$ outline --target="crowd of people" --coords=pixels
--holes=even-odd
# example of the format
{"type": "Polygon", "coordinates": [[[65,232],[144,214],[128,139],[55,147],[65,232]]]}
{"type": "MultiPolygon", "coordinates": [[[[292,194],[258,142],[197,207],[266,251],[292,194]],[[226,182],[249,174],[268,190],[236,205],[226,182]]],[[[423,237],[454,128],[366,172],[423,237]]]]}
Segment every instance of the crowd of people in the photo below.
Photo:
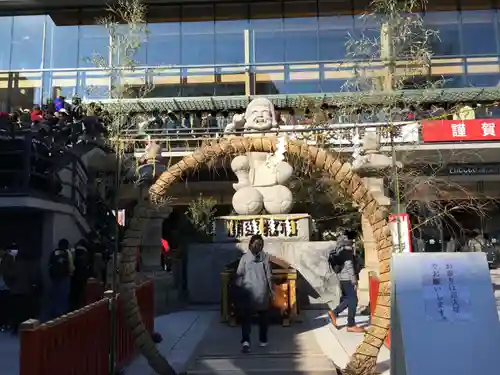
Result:
{"type": "Polygon", "coordinates": [[[86,289],[87,281],[91,276],[103,282],[106,275],[106,258],[109,262],[110,257],[104,249],[100,248],[99,243],[81,239],[72,247],[67,239],[61,239],[55,249],[51,252],[47,264],[40,264],[39,260],[26,257],[15,242],[7,248],[0,249],[0,331],[16,334],[21,323],[28,319],[35,318],[43,321],[50,320],[78,309],[85,305],[86,289]]]}
{"type": "MultiPolygon", "coordinates": [[[[326,126],[341,124],[392,122],[417,121],[425,119],[443,119],[468,120],[478,118],[488,118],[500,116],[498,103],[463,103],[453,106],[434,103],[436,104],[408,105],[404,104],[392,106],[373,106],[341,107],[333,105],[323,104],[316,110],[306,108],[300,111],[290,108],[275,108],[278,125],[284,126],[305,125],[318,125],[322,124],[326,126]]],[[[126,128],[126,132],[133,134],[154,134],[169,135],[184,134],[192,132],[206,132],[214,135],[224,131],[227,125],[231,123],[233,115],[243,113],[245,109],[241,108],[236,110],[180,112],[166,111],[167,112],[156,111],[131,115],[129,123],[126,128]]]]}
{"type": "MultiPolygon", "coordinates": [[[[64,97],[58,97],[52,104],[41,107],[36,105],[30,110],[18,110],[11,113],[0,112],[0,153],[6,153],[2,157],[0,163],[0,169],[23,171],[27,164],[25,158],[30,157],[28,182],[29,187],[57,194],[61,189],[54,168],[61,167],[58,162],[76,144],[99,140],[106,131],[105,121],[106,117],[98,105],[89,105],[85,109],[79,98],[73,98],[71,103],[66,102],[64,97]],[[26,142],[31,150],[29,157],[25,151],[27,149],[26,142]]],[[[21,184],[25,184],[26,173],[23,180],[13,173],[1,173],[0,178],[0,188],[13,190],[19,189],[21,184]]]]}
{"type": "Polygon", "coordinates": [[[0,135],[7,136],[22,131],[30,131],[35,134],[37,139],[49,145],[66,146],[70,146],[75,144],[84,140],[95,139],[106,132],[106,126],[105,122],[107,117],[106,112],[101,109],[101,107],[94,103],[84,106],[79,97],[74,97],[70,104],[64,97],[59,96],[50,104],[42,106],[36,105],[31,109],[22,109],[16,110],[11,113],[3,112],[0,113],[0,135]]]}

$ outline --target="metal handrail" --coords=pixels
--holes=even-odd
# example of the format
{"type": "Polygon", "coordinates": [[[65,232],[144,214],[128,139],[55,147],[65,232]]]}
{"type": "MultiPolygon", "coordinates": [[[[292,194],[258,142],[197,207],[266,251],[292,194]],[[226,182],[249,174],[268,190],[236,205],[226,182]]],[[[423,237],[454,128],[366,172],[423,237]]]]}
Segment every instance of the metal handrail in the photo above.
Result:
{"type": "Polygon", "coordinates": [[[157,128],[140,132],[135,129],[130,129],[122,133],[122,140],[126,142],[135,143],[143,143],[149,141],[173,143],[180,142],[188,142],[205,141],[208,139],[235,136],[243,136],[247,135],[252,136],[260,134],[274,135],[286,134],[300,137],[307,135],[319,136],[330,134],[335,137],[336,133],[345,131],[352,132],[359,130],[362,132],[370,128],[382,129],[382,134],[386,129],[388,137],[392,127],[396,128],[395,138],[396,143],[400,143],[397,138],[399,128],[406,126],[414,125],[418,129],[419,125],[419,121],[411,121],[407,122],[393,122],[390,127],[387,123],[335,124],[328,126],[292,125],[282,126],[278,129],[263,132],[261,131],[230,131],[226,132],[220,128],[199,128],[159,129],[157,128]]]}
{"type": "MultiPolygon", "coordinates": [[[[180,69],[199,69],[236,68],[278,66],[282,65],[333,64],[340,64],[360,62],[376,62],[381,60],[376,60],[358,59],[354,58],[346,61],[346,59],[334,60],[318,60],[296,61],[259,62],[239,63],[190,64],[151,65],[139,65],[132,67],[113,67],[112,70],[136,71],[145,70],[180,69]]],[[[30,69],[1,69],[0,74],[9,73],[25,73],[48,72],[70,72],[93,71],[110,71],[111,67],[107,68],[97,67],[77,67],[73,68],[52,68],[30,69]]],[[[461,54],[459,55],[453,55],[438,57],[437,56],[433,59],[461,59],[470,58],[471,56],[461,54]]],[[[499,54],[479,54],[471,57],[475,58],[488,57],[497,57],[499,54]]]]}
{"type": "MultiPolygon", "coordinates": [[[[31,186],[32,178],[35,177],[41,180],[50,181],[53,173],[45,174],[32,169],[32,163],[31,158],[33,154],[31,143],[32,132],[28,130],[15,131],[14,138],[25,140],[24,149],[17,152],[23,160],[23,170],[0,170],[0,175],[16,174],[21,176],[20,179],[12,181],[12,185],[6,187],[6,189],[1,191],[0,195],[24,195],[40,190],[31,186]]],[[[63,186],[69,186],[71,190],[68,197],[60,193],[54,194],[51,192],[45,192],[52,198],[58,200],[62,200],[73,205],[79,210],[82,215],[86,215],[79,203],[85,199],[85,194],[75,182],[75,174],[88,174],[87,170],[81,159],[67,150],[62,150],[65,155],[70,155],[70,163],[61,167],[58,171],[66,169],[73,173],[71,182],[56,180],[63,186]],[[76,195],[81,199],[75,199],[76,195]]],[[[37,159],[49,162],[53,162],[53,160],[42,155],[38,154],[37,159]]],[[[5,155],[0,149],[0,156],[5,155]]],[[[9,150],[10,155],[15,154],[9,150]]],[[[4,142],[9,140],[4,138],[4,142]]],[[[52,166],[56,166],[55,162],[52,166]]],[[[54,152],[59,152],[59,149],[54,152]]]]}

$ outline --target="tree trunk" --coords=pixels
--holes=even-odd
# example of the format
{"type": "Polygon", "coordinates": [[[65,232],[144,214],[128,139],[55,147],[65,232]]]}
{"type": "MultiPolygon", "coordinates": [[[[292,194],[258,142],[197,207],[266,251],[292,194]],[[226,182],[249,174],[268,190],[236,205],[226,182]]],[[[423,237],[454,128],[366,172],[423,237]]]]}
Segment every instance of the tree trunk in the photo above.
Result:
{"type": "MultiPolygon", "coordinates": [[[[350,197],[368,219],[371,225],[376,243],[379,263],[380,283],[379,295],[375,312],[371,326],[346,367],[342,373],[346,375],[368,375],[374,373],[377,356],[389,329],[390,319],[390,261],[392,253],[391,235],[387,223],[385,209],[379,205],[364,185],[360,177],[352,171],[351,164],[340,161],[339,154],[334,154],[314,146],[310,146],[301,141],[287,141],[287,153],[289,159],[298,158],[317,169],[326,171],[345,196],[350,197]]],[[[142,227],[147,224],[147,205],[139,208],[126,234],[120,270],[122,300],[128,325],[134,336],[136,345],[142,354],[147,358],[150,365],[159,375],[175,374],[167,361],[158,351],[142,323],[136,297],[134,296],[136,248],[140,246],[142,227]]],[[[185,157],[162,174],[150,189],[150,201],[155,204],[162,204],[167,197],[168,188],[175,182],[180,180],[187,172],[203,166],[220,156],[233,156],[251,151],[260,152],[274,152],[276,148],[277,138],[271,137],[232,137],[211,142],[198,149],[191,155],[185,157]]]]}

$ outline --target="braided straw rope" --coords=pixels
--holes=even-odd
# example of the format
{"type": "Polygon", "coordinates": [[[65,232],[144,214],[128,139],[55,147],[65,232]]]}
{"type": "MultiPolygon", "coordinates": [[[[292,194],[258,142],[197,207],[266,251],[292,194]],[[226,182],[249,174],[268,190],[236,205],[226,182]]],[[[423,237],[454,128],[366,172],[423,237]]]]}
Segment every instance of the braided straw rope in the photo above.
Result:
{"type": "MultiPolygon", "coordinates": [[[[275,152],[279,140],[274,137],[231,137],[208,142],[190,155],[185,157],[162,174],[150,189],[149,200],[139,203],[124,239],[120,268],[121,299],[127,324],[131,330],[137,347],[146,358],[155,372],[161,375],[174,375],[174,371],[168,362],[157,349],[143,323],[134,290],[136,277],[135,264],[137,247],[141,245],[143,231],[155,209],[167,196],[168,188],[188,172],[206,164],[219,157],[243,154],[247,152],[275,152]]],[[[359,345],[342,374],[349,375],[368,375],[374,373],[378,353],[388,332],[390,321],[390,261],[392,253],[391,235],[386,218],[387,212],[385,208],[379,205],[357,174],[353,172],[350,164],[341,160],[338,154],[333,154],[323,149],[309,145],[299,140],[288,140],[286,149],[289,157],[298,157],[315,168],[327,172],[331,179],[347,197],[351,197],[352,201],[358,206],[360,211],[368,220],[373,231],[379,262],[380,286],[376,308],[370,327],[364,337],[363,342],[359,345]]]]}

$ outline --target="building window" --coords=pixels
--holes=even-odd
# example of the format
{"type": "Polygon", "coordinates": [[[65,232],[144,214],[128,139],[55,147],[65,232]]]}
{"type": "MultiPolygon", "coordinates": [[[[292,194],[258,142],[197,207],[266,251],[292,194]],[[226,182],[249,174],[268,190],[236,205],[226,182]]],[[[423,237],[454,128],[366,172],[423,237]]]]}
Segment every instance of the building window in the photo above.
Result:
{"type": "Polygon", "coordinates": [[[252,31],[251,54],[255,63],[271,63],[276,62],[281,63],[285,61],[285,48],[283,28],[283,6],[281,2],[268,2],[264,3],[259,3],[251,4],[250,11],[250,26],[252,31]]]}
{"type": "Polygon", "coordinates": [[[353,35],[354,21],[353,16],[331,16],[327,17],[319,17],[319,60],[324,61],[341,61],[345,60],[346,54],[346,44],[351,36],[353,35]]]}
{"type": "Polygon", "coordinates": [[[458,12],[452,11],[448,12],[442,11],[444,12],[431,12],[425,15],[425,25],[430,30],[436,31],[437,35],[431,42],[430,48],[434,55],[438,57],[443,56],[461,55],[459,22],[458,17],[458,12]]]}
{"type": "Polygon", "coordinates": [[[40,16],[22,16],[14,17],[12,33],[11,69],[41,69],[43,52],[42,51],[43,45],[44,25],[46,16],[40,16]]]}
{"type": "Polygon", "coordinates": [[[245,30],[249,30],[248,9],[248,4],[216,4],[215,9],[215,60],[216,64],[241,64],[245,63],[245,53],[248,52],[249,45],[245,45],[245,30]]]}
{"type": "Polygon", "coordinates": [[[0,17],[0,34],[2,37],[2,43],[4,47],[0,49],[0,69],[5,70],[10,68],[11,45],[12,39],[12,35],[13,17],[0,17]]]}
{"type": "Polygon", "coordinates": [[[164,23],[155,23],[147,25],[150,33],[146,45],[146,61],[147,65],[180,65],[181,61],[181,40],[180,31],[181,27],[179,22],[168,22],[164,23]]]}
{"type": "Polygon", "coordinates": [[[216,64],[241,64],[245,63],[245,31],[249,26],[248,21],[243,20],[241,21],[216,21],[215,26],[215,60],[216,64]]]}
{"type": "Polygon", "coordinates": [[[316,0],[305,0],[299,1],[295,0],[293,1],[285,1],[283,8],[285,61],[291,62],[318,61],[318,12],[316,0]]]}
{"type": "Polygon", "coordinates": [[[500,83],[500,74],[496,73],[492,73],[494,74],[468,74],[467,79],[467,86],[478,87],[497,87],[500,83]]]}
{"type": "Polygon", "coordinates": [[[215,61],[215,32],[214,11],[213,6],[183,6],[182,11],[181,36],[182,40],[181,47],[181,61],[182,65],[213,65],[215,61]]]}
{"type": "Polygon", "coordinates": [[[102,25],[86,25],[80,26],[79,33],[79,46],[78,67],[96,67],[96,60],[103,59],[104,63],[109,63],[109,57],[110,53],[109,42],[110,37],[108,32],[102,25]]]}
{"type": "Polygon", "coordinates": [[[484,11],[466,11],[462,12],[462,29],[463,51],[464,55],[472,55],[497,54],[497,40],[495,37],[496,33],[494,21],[494,11],[490,10],[484,11]]]}
{"type": "Polygon", "coordinates": [[[292,62],[309,61],[313,62],[318,60],[318,22],[317,18],[314,17],[310,18],[284,18],[284,37],[285,59],[286,62],[292,62]]]}
{"type": "MultiPolygon", "coordinates": [[[[77,17],[78,15],[75,16],[74,12],[58,12],[57,14],[47,17],[44,62],[44,68],[58,69],[59,68],[74,68],[78,67],[78,49],[79,27],[78,25],[66,26],[60,25],[58,21],[63,21],[69,16],[77,17]]],[[[77,18],[75,22],[79,22],[77,18]]]]}
{"type": "Polygon", "coordinates": [[[146,64],[147,44],[147,37],[149,32],[146,28],[134,30],[133,28],[127,25],[119,25],[116,29],[116,37],[113,43],[117,43],[113,48],[112,52],[113,54],[113,63],[122,66],[133,66],[144,65],[146,64]],[[127,41],[127,43],[120,45],[121,40],[127,41]]]}

